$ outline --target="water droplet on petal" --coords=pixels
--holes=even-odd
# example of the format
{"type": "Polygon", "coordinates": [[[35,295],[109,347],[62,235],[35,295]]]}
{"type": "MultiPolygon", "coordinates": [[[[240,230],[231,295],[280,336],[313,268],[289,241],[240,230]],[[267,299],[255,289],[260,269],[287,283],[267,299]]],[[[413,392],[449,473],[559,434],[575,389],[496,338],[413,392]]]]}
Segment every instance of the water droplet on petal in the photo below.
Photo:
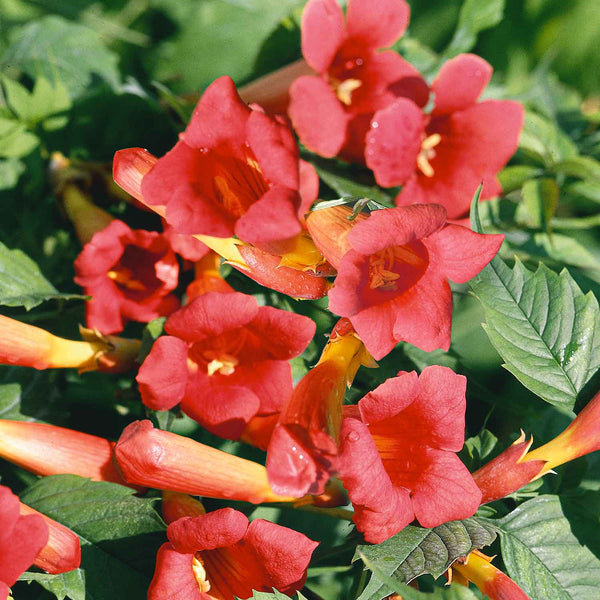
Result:
{"type": "Polygon", "coordinates": [[[358,441],[360,439],[360,435],[359,433],[355,431],[351,431],[346,437],[347,441],[354,442],[358,441]]]}
{"type": "Polygon", "coordinates": [[[371,128],[374,129],[378,128],[379,126],[378,122],[374,121],[375,122],[371,123],[371,128]]]}

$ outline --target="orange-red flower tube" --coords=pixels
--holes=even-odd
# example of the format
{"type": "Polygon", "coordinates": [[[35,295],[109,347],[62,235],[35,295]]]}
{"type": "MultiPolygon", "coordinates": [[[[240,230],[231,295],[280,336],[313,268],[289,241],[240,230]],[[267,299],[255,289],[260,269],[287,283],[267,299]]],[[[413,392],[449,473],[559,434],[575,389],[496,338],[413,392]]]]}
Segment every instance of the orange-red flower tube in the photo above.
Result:
{"type": "Polygon", "coordinates": [[[253,503],[287,501],[293,498],[276,494],[269,486],[265,467],[253,462],[205,445],[183,436],[154,428],[149,420],[132,422],[123,432],[115,447],[114,452],[120,471],[125,479],[130,483],[159,489],[217,498],[247,501],[253,503]]]}
{"type": "Polygon", "coordinates": [[[38,515],[43,518],[48,526],[49,535],[47,544],[42,548],[34,560],[34,564],[40,568],[51,574],[65,573],[79,567],[81,562],[81,549],[79,539],[76,534],[63,525],[30,507],[22,503],[20,503],[20,515],[38,515]]]}
{"type": "Polygon", "coordinates": [[[112,450],[114,443],[106,439],[81,432],[48,424],[6,420],[0,420],[0,457],[5,459],[37,475],[73,474],[99,481],[107,481],[126,485],[112,463],[112,450]]]}
{"type": "Polygon", "coordinates": [[[81,372],[96,370],[108,372],[123,372],[133,368],[140,346],[140,341],[110,336],[104,336],[92,330],[81,328],[81,334],[85,341],[75,341],[58,337],[40,328],[0,315],[0,364],[32,367],[40,370],[52,368],[76,368],[81,372]]]}
{"type": "Polygon", "coordinates": [[[454,577],[453,581],[468,586],[469,581],[475,584],[485,596],[493,600],[529,600],[529,596],[511,579],[505,574],[490,563],[493,557],[489,557],[476,550],[471,553],[466,557],[455,562],[451,567],[452,571],[458,573],[459,577],[454,577]]]}
{"type": "Polygon", "coordinates": [[[563,432],[546,444],[532,451],[528,451],[533,440],[525,441],[524,434],[504,452],[474,473],[473,477],[483,494],[482,504],[503,497],[516,491],[528,483],[544,475],[555,467],[600,449],[600,391],[594,397],[563,432]]]}

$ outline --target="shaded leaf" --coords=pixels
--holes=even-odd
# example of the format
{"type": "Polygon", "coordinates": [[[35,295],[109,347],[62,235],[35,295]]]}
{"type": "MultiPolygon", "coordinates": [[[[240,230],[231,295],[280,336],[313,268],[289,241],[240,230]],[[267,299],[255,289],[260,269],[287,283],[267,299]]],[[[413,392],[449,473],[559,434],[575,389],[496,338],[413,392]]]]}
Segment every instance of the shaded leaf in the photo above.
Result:
{"type": "Polygon", "coordinates": [[[134,497],[134,490],[113,483],[95,482],[73,475],[57,475],[43,478],[26,490],[20,497],[23,502],[70,528],[80,536],[82,548],[82,559],[81,568],[85,573],[86,596],[95,600],[113,600],[117,598],[144,598],[154,568],[155,554],[160,544],[164,541],[164,524],[152,505],[152,500],[134,497]]]}
{"type": "MultiPolygon", "coordinates": [[[[496,534],[492,526],[476,518],[472,518],[461,521],[452,521],[431,529],[409,526],[379,545],[358,545],[354,559],[368,560],[371,566],[375,565],[378,572],[401,583],[406,583],[423,574],[430,574],[435,578],[441,576],[456,559],[466,555],[474,549],[490,545],[494,541],[496,534]]],[[[358,600],[379,600],[389,592],[389,587],[374,573],[369,583],[358,600]]]]}
{"type": "MultiPolygon", "coordinates": [[[[558,275],[541,263],[535,272],[531,272],[517,259],[512,269],[496,256],[488,266],[470,281],[471,288],[482,304],[486,317],[486,331],[490,340],[505,362],[505,367],[526,387],[551,404],[572,409],[579,393],[600,365],[600,313],[597,300],[591,292],[584,295],[566,269],[558,275]]],[[[472,225],[474,230],[482,232],[475,200],[472,206],[472,225]]]]}
{"type": "Polygon", "coordinates": [[[23,162],[14,157],[11,157],[4,160],[0,160],[0,191],[11,189],[17,185],[19,178],[25,170],[25,166],[23,162]]]}
{"type": "Polygon", "coordinates": [[[573,141],[550,120],[530,111],[526,111],[524,124],[519,141],[519,149],[532,158],[545,165],[552,165],[562,160],[577,156],[577,149],[573,141]]]}
{"type": "Polygon", "coordinates": [[[503,16],[505,0],[465,0],[461,8],[459,15],[459,20],[453,37],[450,43],[443,53],[443,59],[446,60],[473,48],[477,40],[477,36],[481,31],[491,28],[500,22],[503,16]]]}
{"type": "Polygon", "coordinates": [[[25,572],[19,577],[19,581],[36,581],[47,590],[56,596],[57,600],[63,600],[66,598],[73,600],[86,600],[85,589],[85,576],[82,569],[76,569],[65,573],[54,575],[45,573],[29,572],[25,572]]]}
{"type": "Polygon", "coordinates": [[[86,296],[75,294],[62,294],[43,276],[35,262],[18,249],[10,250],[0,242],[0,305],[11,306],[24,306],[27,311],[48,299],[85,299],[86,296]]]}
{"type": "Polygon", "coordinates": [[[119,73],[117,67],[118,57],[104,45],[98,33],[91,29],[54,15],[49,15],[28,23],[17,32],[3,57],[3,63],[22,70],[33,78],[44,77],[55,86],[63,84],[73,98],[79,96],[91,82],[92,75],[96,75],[115,87],[119,85],[119,73]]]}
{"type": "Polygon", "coordinates": [[[554,172],[573,177],[577,177],[583,179],[588,179],[598,181],[600,181],[600,163],[592,158],[584,156],[577,156],[573,157],[567,158],[553,165],[552,170],[554,172]]]}
{"type": "Polygon", "coordinates": [[[503,169],[498,175],[498,177],[504,193],[506,194],[510,192],[521,188],[524,183],[538,176],[542,171],[538,168],[525,165],[512,165],[503,169]]]}
{"type": "Polygon", "coordinates": [[[523,201],[517,212],[518,217],[525,213],[526,222],[529,226],[547,231],[550,231],[550,222],[555,212],[558,205],[559,193],[559,189],[554,179],[545,178],[526,181],[523,185],[522,190],[523,201]]]}
{"type": "Polygon", "coordinates": [[[597,538],[593,540],[598,526],[598,514],[592,515],[583,511],[588,505],[598,507],[600,499],[598,493],[588,493],[584,502],[562,500],[556,496],[541,496],[525,502],[504,518],[494,521],[500,534],[503,560],[511,577],[535,600],[597,600],[600,587],[600,563],[597,538]]]}

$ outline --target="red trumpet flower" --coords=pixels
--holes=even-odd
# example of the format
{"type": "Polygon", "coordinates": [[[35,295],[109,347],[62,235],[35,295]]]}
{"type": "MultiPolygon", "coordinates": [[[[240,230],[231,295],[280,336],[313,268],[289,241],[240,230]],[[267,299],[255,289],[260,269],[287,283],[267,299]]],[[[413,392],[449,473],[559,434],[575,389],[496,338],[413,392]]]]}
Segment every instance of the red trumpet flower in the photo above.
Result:
{"type": "Polygon", "coordinates": [[[386,107],[399,97],[408,97],[421,106],[427,103],[429,92],[426,84],[418,72],[395,51],[379,49],[391,46],[402,34],[408,25],[409,8],[404,0],[379,0],[375,6],[371,0],[349,0],[345,22],[342,10],[335,0],[310,0],[305,7],[302,20],[302,51],[308,65],[316,71],[317,75],[301,76],[291,85],[288,112],[302,143],[311,150],[323,156],[331,157],[339,154],[343,157],[358,162],[364,162],[364,140],[371,118],[376,111],[386,107]]]}
{"type": "Polygon", "coordinates": [[[231,508],[224,508],[205,515],[183,517],[170,524],[167,530],[169,541],[158,550],[156,571],[148,592],[148,600],[163,600],[167,598],[182,600],[231,600],[249,597],[254,591],[270,591],[274,588],[286,594],[293,594],[303,586],[306,578],[306,570],[313,552],[317,544],[302,534],[282,526],[260,519],[249,522],[243,514],[231,508]]]}
{"type": "Polygon", "coordinates": [[[388,380],[358,402],[358,407],[347,407],[341,431],[341,448],[338,466],[340,475],[355,509],[354,521],[368,542],[379,543],[401,530],[416,517],[423,527],[433,527],[448,521],[472,516],[480,505],[481,493],[467,469],[455,453],[463,447],[466,379],[445,367],[432,366],[424,369],[421,374],[400,372],[397,377],[388,380]]]}
{"type": "Polygon", "coordinates": [[[141,367],[137,378],[144,403],[152,409],[166,410],[180,403],[183,411],[215,434],[236,440],[255,415],[264,416],[278,412],[292,390],[291,368],[288,360],[302,353],[314,335],[315,325],[310,318],[266,306],[259,307],[254,297],[235,292],[227,293],[209,292],[196,298],[192,302],[169,317],[164,328],[169,335],[158,339],[141,367]]]}

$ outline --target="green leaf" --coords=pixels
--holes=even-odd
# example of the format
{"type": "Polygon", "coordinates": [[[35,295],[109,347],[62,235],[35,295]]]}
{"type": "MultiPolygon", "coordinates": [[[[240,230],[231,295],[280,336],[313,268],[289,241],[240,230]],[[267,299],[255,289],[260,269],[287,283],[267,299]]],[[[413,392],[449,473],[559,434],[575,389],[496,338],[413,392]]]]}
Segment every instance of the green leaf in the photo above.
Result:
{"type": "Polygon", "coordinates": [[[13,38],[3,57],[3,64],[20,69],[33,78],[43,77],[55,87],[62,85],[68,90],[71,97],[78,97],[92,81],[92,75],[96,75],[114,87],[118,87],[120,78],[117,66],[118,57],[104,45],[98,33],[92,29],[72,22],[58,16],[49,15],[28,23],[21,28],[13,38]]]}
{"type": "Polygon", "coordinates": [[[155,555],[159,545],[164,541],[164,524],[152,505],[152,500],[134,497],[134,490],[113,483],[95,482],[73,475],[56,475],[39,480],[22,494],[21,500],[46,515],[64,524],[80,536],[82,547],[82,560],[81,569],[85,572],[86,596],[95,600],[113,600],[117,598],[144,598],[154,569],[155,555]]]}
{"type": "MultiPolygon", "coordinates": [[[[477,518],[471,518],[461,521],[448,522],[432,529],[408,526],[399,533],[378,545],[358,545],[354,559],[361,558],[366,565],[377,566],[377,571],[401,583],[406,583],[423,574],[430,574],[435,578],[441,576],[456,559],[467,554],[475,549],[490,545],[496,537],[493,527],[477,518]]],[[[378,600],[386,595],[385,590],[389,594],[389,589],[370,566],[374,574],[358,600],[378,600]]]]}
{"type": "Polygon", "coordinates": [[[543,171],[539,168],[525,165],[512,165],[503,169],[498,176],[500,183],[502,187],[503,193],[507,194],[522,187],[524,183],[540,175],[543,171]]]}
{"type": "Polygon", "coordinates": [[[53,86],[45,77],[37,77],[32,93],[18,82],[4,76],[1,80],[8,104],[20,121],[31,128],[51,115],[68,110],[72,106],[68,91],[60,81],[56,81],[53,86]]]}
{"type": "Polygon", "coordinates": [[[566,235],[555,233],[551,235],[539,232],[534,234],[531,240],[522,246],[524,250],[534,255],[547,256],[555,261],[564,263],[582,268],[598,269],[600,265],[598,259],[583,245],[578,240],[566,235]]]}
{"type": "Polygon", "coordinates": [[[164,329],[164,325],[166,321],[166,317],[159,317],[149,322],[145,327],[142,333],[142,337],[140,349],[136,361],[140,364],[142,363],[150,352],[153,344],[163,333],[164,329]]]}
{"type": "Polygon", "coordinates": [[[521,213],[525,213],[526,222],[529,226],[546,231],[550,231],[550,222],[557,208],[560,191],[554,179],[545,178],[526,181],[523,185],[522,190],[523,201],[519,208],[524,209],[517,212],[517,217],[521,216],[521,213]]]}
{"type": "MultiPolygon", "coordinates": [[[[558,275],[541,263],[535,272],[529,271],[517,258],[512,269],[497,256],[470,283],[471,289],[482,304],[486,317],[486,331],[490,340],[505,362],[504,366],[526,387],[551,404],[572,409],[579,393],[600,365],[600,312],[597,299],[590,291],[585,296],[566,269],[558,275]]],[[[478,211],[478,203],[481,187],[477,191],[471,206],[471,222],[474,231],[482,232],[478,211]]]]}
{"type": "Polygon", "coordinates": [[[563,500],[556,496],[540,496],[524,503],[507,516],[492,522],[499,527],[503,559],[509,574],[534,600],[597,600],[600,587],[600,563],[597,537],[600,494],[589,492],[583,499],[563,500]],[[590,508],[595,509],[596,514],[590,514],[590,508]]]}
{"type": "Polygon", "coordinates": [[[450,43],[442,55],[443,60],[446,60],[473,48],[477,40],[477,36],[479,32],[497,25],[502,19],[505,2],[504,0],[465,0],[461,8],[459,15],[459,20],[453,37],[450,43]]]}
{"type": "Polygon", "coordinates": [[[86,296],[75,294],[62,294],[43,276],[35,262],[18,249],[10,250],[0,242],[0,305],[11,306],[24,306],[27,311],[48,299],[85,299],[86,296]]]}
{"type": "Polygon", "coordinates": [[[0,370],[0,419],[6,419],[51,422],[55,424],[67,415],[66,409],[58,390],[52,380],[50,371],[38,371],[23,367],[3,366],[0,370]]]}
{"type": "MultiPolygon", "coordinates": [[[[372,561],[359,550],[356,551],[367,568],[385,584],[387,591],[380,591],[374,596],[372,596],[373,600],[380,600],[387,597],[392,592],[399,594],[402,600],[475,600],[476,596],[466,587],[459,585],[452,585],[443,589],[437,588],[431,593],[427,593],[418,591],[413,588],[399,582],[385,573],[376,563],[372,561]]],[[[362,599],[366,588],[358,599],[362,599]]]]}
{"type": "Polygon", "coordinates": [[[584,295],[566,269],[558,275],[541,263],[535,272],[529,271],[517,258],[514,268],[510,268],[498,256],[470,282],[471,289],[482,304],[486,317],[485,329],[490,340],[505,362],[504,366],[526,387],[549,403],[573,409],[578,394],[600,365],[600,314],[597,301],[591,292],[584,295]]]}
{"type": "Polygon", "coordinates": [[[478,434],[465,440],[465,444],[460,454],[461,459],[472,473],[493,458],[493,456],[499,452],[498,443],[498,439],[493,433],[486,429],[482,429],[478,434]]]}
{"type": "MultiPolygon", "coordinates": [[[[251,600],[291,600],[291,597],[288,596],[274,589],[273,588],[273,592],[265,592],[253,591],[253,596],[252,594],[251,600]]],[[[303,594],[298,593],[298,599],[303,600],[304,598],[303,594]]],[[[245,600],[244,598],[240,600],[245,600]]]]}
{"type": "Polygon", "coordinates": [[[82,569],[76,569],[65,573],[54,575],[45,573],[25,572],[19,577],[19,581],[36,581],[46,589],[56,596],[57,600],[63,600],[66,598],[73,600],[86,600],[85,589],[85,576],[82,569]]]}
{"type": "Polygon", "coordinates": [[[559,161],[552,166],[552,171],[561,174],[582,179],[586,179],[600,181],[600,163],[592,158],[584,156],[575,156],[559,161]]]}
{"type": "Polygon", "coordinates": [[[578,153],[574,142],[551,121],[533,112],[526,111],[524,125],[519,142],[519,149],[530,157],[544,165],[551,166],[565,159],[576,157],[578,153]]]}
{"type": "Polygon", "coordinates": [[[576,197],[581,197],[592,202],[600,204],[600,183],[593,181],[578,181],[566,187],[566,191],[570,194],[576,197]]]}
{"type": "Polygon", "coordinates": [[[17,184],[20,177],[25,172],[25,166],[23,162],[14,157],[3,160],[0,160],[0,191],[8,190],[14,188],[17,184]]]}
{"type": "Polygon", "coordinates": [[[39,144],[39,139],[33,134],[27,131],[25,125],[15,120],[0,118],[0,158],[21,158],[26,156],[32,152],[39,144]]]}

